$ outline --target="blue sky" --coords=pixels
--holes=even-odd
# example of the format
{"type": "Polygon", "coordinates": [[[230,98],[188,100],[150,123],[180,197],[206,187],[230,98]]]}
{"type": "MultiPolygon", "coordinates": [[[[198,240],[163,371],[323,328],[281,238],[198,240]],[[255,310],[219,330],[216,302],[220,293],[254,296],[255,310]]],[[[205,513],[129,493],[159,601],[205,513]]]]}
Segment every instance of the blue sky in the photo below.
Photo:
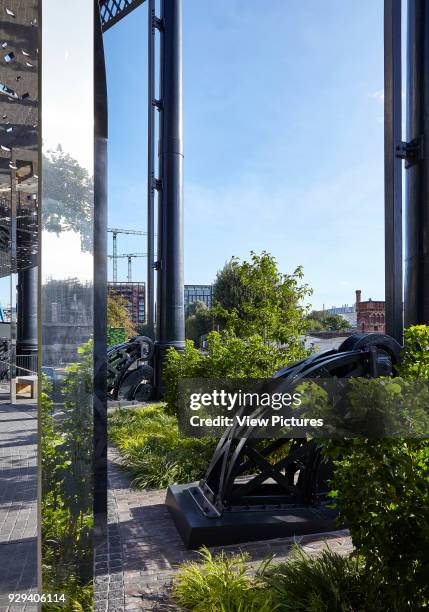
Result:
{"type": "MultiPolygon", "coordinates": [[[[311,301],[315,307],[353,303],[355,288],[363,290],[363,298],[384,299],[383,218],[383,0],[245,0],[184,0],[185,281],[189,283],[210,283],[229,256],[248,257],[251,250],[272,252],[282,271],[290,273],[298,265],[304,266],[305,280],[315,289],[311,301]]],[[[146,229],[146,31],[147,9],[145,3],[105,35],[110,109],[109,172],[109,226],[146,229]]],[[[144,239],[119,236],[118,252],[145,252],[144,239]]],[[[133,280],[145,280],[145,260],[134,260],[133,280]]],[[[120,279],[126,279],[126,261],[119,264],[120,279]]]]}

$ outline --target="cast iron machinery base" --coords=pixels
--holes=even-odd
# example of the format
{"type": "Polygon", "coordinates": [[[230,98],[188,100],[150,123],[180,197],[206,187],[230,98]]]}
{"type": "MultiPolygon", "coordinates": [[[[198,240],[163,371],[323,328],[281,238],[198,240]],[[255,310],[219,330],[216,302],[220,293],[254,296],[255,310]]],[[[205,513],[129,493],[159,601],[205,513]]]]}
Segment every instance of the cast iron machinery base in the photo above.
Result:
{"type": "MultiPolygon", "coordinates": [[[[304,438],[291,440],[286,438],[260,440],[251,438],[251,429],[246,430],[235,422],[224,433],[217,446],[205,476],[200,482],[168,487],[166,504],[185,545],[190,548],[206,545],[216,545],[331,531],[336,528],[336,512],[330,507],[329,482],[332,475],[332,466],[315,441],[308,441],[304,438]]],[[[290,385],[306,379],[394,376],[401,348],[398,342],[387,335],[359,333],[346,339],[338,349],[318,354],[279,371],[274,377],[290,385]]]]}

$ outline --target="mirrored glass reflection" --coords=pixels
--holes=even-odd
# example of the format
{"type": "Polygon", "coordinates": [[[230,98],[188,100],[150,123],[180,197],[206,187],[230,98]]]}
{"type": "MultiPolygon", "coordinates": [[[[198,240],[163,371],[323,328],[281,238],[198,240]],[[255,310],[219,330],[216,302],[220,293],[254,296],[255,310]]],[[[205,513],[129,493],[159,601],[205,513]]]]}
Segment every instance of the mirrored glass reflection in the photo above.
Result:
{"type": "Polygon", "coordinates": [[[41,488],[41,531],[42,591],[47,594],[60,594],[67,609],[92,609],[93,592],[92,585],[93,552],[92,547],[93,511],[92,453],[93,443],[93,190],[94,111],[93,104],[93,5],[85,0],[45,0],[43,4],[43,73],[42,77],[43,113],[43,132],[41,230],[41,349],[42,393],[40,407],[42,443],[41,488]],[[66,14],[73,14],[73,20],[63,19],[66,14]]]}
{"type": "Polygon", "coordinates": [[[37,591],[37,403],[38,381],[37,326],[38,256],[39,122],[38,80],[38,2],[24,3],[12,0],[0,8],[0,300],[0,526],[0,609],[7,609],[9,594],[24,595],[37,591]],[[28,53],[26,57],[22,52],[23,45],[28,53]]]}

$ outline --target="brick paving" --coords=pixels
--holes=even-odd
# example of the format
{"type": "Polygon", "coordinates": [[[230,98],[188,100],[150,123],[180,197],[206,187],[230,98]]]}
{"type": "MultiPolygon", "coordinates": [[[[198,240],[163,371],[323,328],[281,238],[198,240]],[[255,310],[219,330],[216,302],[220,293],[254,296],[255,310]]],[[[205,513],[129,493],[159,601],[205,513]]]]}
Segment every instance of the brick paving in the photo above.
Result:
{"type": "Polygon", "coordinates": [[[27,610],[36,610],[37,606],[29,604],[26,606],[22,603],[9,606],[8,593],[36,593],[37,575],[37,546],[36,542],[37,522],[37,405],[18,401],[18,405],[12,406],[4,402],[0,402],[0,577],[0,611],[15,612],[27,610]]]}
{"type": "MultiPolygon", "coordinates": [[[[168,611],[177,609],[169,600],[169,589],[178,564],[190,559],[198,559],[198,553],[185,549],[164,503],[166,491],[137,491],[132,489],[125,473],[119,466],[117,450],[111,448],[109,452],[109,496],[108,541],[96,554],[96,596],[95,611],[124,612],[143,610],[159,610],[168,611]]],[[[210,549],[215,553],[222,549],[229,553],[248,551],[255,567],[268,556],[274,554],[277,560],[284,559],[297,541],[308,554],[316,554],[329,544],[330,548],[342,554],[348,554],[353,549],[347,531],[338,531],[328,534],[305,536],[296,539],[285,538],[210,549]]]]}

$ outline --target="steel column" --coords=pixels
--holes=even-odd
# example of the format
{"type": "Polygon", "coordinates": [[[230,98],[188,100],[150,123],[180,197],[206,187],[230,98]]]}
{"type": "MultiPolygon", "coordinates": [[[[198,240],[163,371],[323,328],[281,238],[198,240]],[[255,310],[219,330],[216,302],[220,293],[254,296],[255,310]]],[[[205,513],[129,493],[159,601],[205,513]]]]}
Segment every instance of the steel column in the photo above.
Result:
{"type": "MultiPolygon", "coordinates": [[[[17,339],[16,350],[17,356],[36,355],[38,348],[38,321],[37,317],[38,313],[38,268],[37,266],[18,272],[17,297],[17,339]]],[[[18,373],[23,374],[23,372],[18,373]]]]}
{"type": "Polygon", "coordinates": [[[150,337],[154,338],[154,190],[154,182],[155,178],[154,173],[155,137],[155,108],[154,104],[155,98],[155,27],[154,23],[155,15],[155,0],[149,0],[148,11],[148,156],[147,185],[147,248],[148,258],[147,262],[146,309],[147,332],[150,337]]]}
{"type": "Polygon", "coordinates": [[[405,284],[405,324],[429,324],[429,195],[429,6],[425,0],[408,0],[408,45],[407,62],[408,66],[407,101],[407,142],[421,144],[421,154],[415,156],[415,162],[408,168],[406,180],[406,225],[405,284]]]}
{"type": "MultiPolygon", "coordinates": [[[[105,528],[107,521],[107,326],[107,150],[108,135],[107,90],[103,41],[98,1],[95,0],[94,7],[94,170],[94,508],[96,533],[105,528]]],[[[102,537],[101,544],[105,541],[102,537]]]]}
{"type": "Polygon", "coordinates": [[[183,115],[182,92],[182,0],[163,0],[162,4],[161,95],[162,104],[159,149],[160,204],[159,208],[158,281],[157,322],[158,326],[157,347],[156,379],[157,391],[162,393],[162,363],[166,351],[170,346],[182,350],[185,342],[184,309],[184,297],[183,224],[183,115]]]}
{"type": "Polygon", "coordinates": [[[401,143],[402,139],[401,68],[401,0],[385,0],[384,7],[384,136],[385,158],[385,317],[386,333],[395,338],[398,342],[402,343],[403,333],[403,315],[402,226],[402,162],[397,153],[397,148],[401,143]]]}

